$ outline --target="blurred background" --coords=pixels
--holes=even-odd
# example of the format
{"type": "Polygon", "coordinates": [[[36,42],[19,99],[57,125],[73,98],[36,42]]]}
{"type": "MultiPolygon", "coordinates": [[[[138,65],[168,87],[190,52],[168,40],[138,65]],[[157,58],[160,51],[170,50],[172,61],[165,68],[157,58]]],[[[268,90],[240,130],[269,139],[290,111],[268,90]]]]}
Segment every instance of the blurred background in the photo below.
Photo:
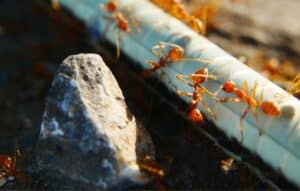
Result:
{"type": "MultiPolygon", "coordinates": [[[[229,173],[224,173],[220,167],[220,161],[229,158],[223,151],[213,145],[210,140],[194,129],[190,123],[174,110],[173,105],[178,105],[179,110],[183,111],[188,107],[174,96],[163,91],[164,87],[154,79],[144,80],[138,77],[139,70],[130,64],[130,60],[123,54],[120,59],[122,64],[116,62],[114,45],[108,43],[100,37],[96,41],[93,33],[67,11],[52,1],[36,0],[0,0],[0,134],[0,154],[13,155],[17,146],[22,153],[17,162],[17,171],[22,173],[22,178],[18,178],[6,184],[4,188],[17,189],[46,189],[63,188],[63,182],[56,182],[46,181],[42,174],[38,173],[35,164],[35,150],[46,97],[49,90],[52,78],[63,59],[70,54],[85,53],[91,52],[101,54],[118,79],[127,101],[133,113],[137,114],[137,119],[149,130],[154,140],[157,152],[157,162],[163,166],[167,173],[166,177],[158,183],[153,183],[142,188],[156,189],[160,188],[177,189],[271,189],[270,184],[256,175],[245,164],[236,164],[237,168],[229,173]],[[144,96],[150,96],[150,102],[145,103],[144,96]],[[172,158],[172,163],[167,162],[166,158],[172,158]],[[174,150],[174,146],[179,149],[174,150]]],[[[293,86],[293,79],[299,71],[300,37],[300,11],[300,0],[241,0],[186,0],[182,1],[190,14],[203,19],[203,9],[206,8],[207,28],[206,37],[242,61],[282,87],[288,90],[293,86]]],[[[263,171],[265,176],[281,188],[291,189],[295,188],[278,174],[275,173],[257,158],[239,147],[237,142],[228,141],[224,135],[211,127],[210,132],[219,138],[219,142],[223,144],[228,148],[242,154],[245,159],[253,162],[263,171]]],[[[213,126],[207,122],[206,127],[213,126]]]]}

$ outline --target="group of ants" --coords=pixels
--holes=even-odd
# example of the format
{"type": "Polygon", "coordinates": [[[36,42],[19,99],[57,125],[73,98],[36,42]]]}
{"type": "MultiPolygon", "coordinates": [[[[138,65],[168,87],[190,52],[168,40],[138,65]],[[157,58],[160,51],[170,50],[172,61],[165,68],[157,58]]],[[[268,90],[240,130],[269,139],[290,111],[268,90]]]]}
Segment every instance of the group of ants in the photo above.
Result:
{"type": "MultiPolygon", "coordinates": [[[[176,78],[193,89],[193,92],[186,92],[177,90],[177,94],[185,96],[191,97],[188,115],[190,120],[196,123],[203,123],[204,119],[202,114],[198,108],[198,104],[202,104],[203,108],[211,115],[215,117],[214,112],[206,104],[203,98],[204,94],[209,96],[218,102],[225,102],[244,103],[248,106],[243,112],[241,116],[240,128],[242,133],[242,121],[251,109],[256,114],[256,108],[260,107],[265,114],[269,116],[280,116],[280,109],[277,103],[270,100],[263,101],[263,94],[261,94],[260,99],[255,99],[257,84],[256,82],[250,93],[248,90],[248,86],[246,80],[241,88],[237,86],[235,82],[230,80],[225,81],[217,92],[212,92],[203,85],[207,80],[216,80],[219,78],[211,72],[210,73],[207,67],[203,67],[192,74],[186,75],[177,74],[176,78]],[[222,91],[232,95],[234,97],[219,98],[218,94],[222,91]]],[[[150,66],[150,68],[144,72],[144,76],[148,76],[152,73],[160,69],[176,62],[193,61],[210,63],[210,61],[202,59],[184,58],[184,49],[179,45],[167,42],[160,42],[152,47],[152,53],[159,59],[156,61],[146,61],[150,66]]],[[[111,19],[115,20],[118,29],[124,32],[130,32],[129,20],[122,12],[119,8],[118,2],[114,0],[109,0],[101,9],[103,9],[111,15],[111,19]]],[[[178,15],[178,17],[191,17],[185,13],[179,0],[166,0],[167,4],[172,4],[178,15]]],[[[189,21],[194,19],[185,19],[189,21]]]]}
{"type": "MultiPolygon", "coordinates": [[[[244,82],[242,87],[238,87],[235,82],[231,80],[225,80],[218,90],[213,92],[204,86],[204,83],[210,80],[216,80],[220,77],[212,73],[207,67],[202,67],[193,73],[187,75],[179,74],[175,76],[179,81],[190,87],[193,91],[187,92],[176,89],[176,93],[181,96],[190,96],[189,107],[187,115],[192,122],[200,124],[204,123],[204,118],[198,107],[200,103],[208,114],[215,118],[215,114],[205,102],[202,96],[207,95],[217,102],[222,103],[230,102],[235,103],[244,103],[247,107],[241,112],[240,123],[241,142],[243,142],[243,120],[251,109],[257,119],[257,113],[256,109],[260,108],[265,115],[272,117],[277,117],[281,114],[279,105],[271,100],[263,100],[263,92],[258,100],[255,96],[256,94],[257,83],[256,81],[250,93],[249,91],[247,81],[244,82]],[[219,93],[223,91],[226,94],[230,95],[230,97],[218,97],[219,93]]],[[[190,61],[211,63],[209,61],[200,59],[186,58],[184,56],[184,49],[179,45],[167,42],[160,42],[152,48],[152,53],[159,59],[156,61],[146,61],[151,67],[142,74],[146,77],[162,68],[178,62],[190,61]]],[[[185,21],[193,29],[200,33],[205,33],[205,24],[198,19],[187,14],[179,0],[168,0],[163,2],[170,7],[172,7],[173,15],[185,21]]],[[[123,32],[130,32],[129,20],[120,10],[118,1],[114,0],[109,0],[105,5],[101,5],[101,10],[105,10],[115,22],[118,29],[123,32]]],[[[13,156],[2,154],[0,157],[0,179],[19,178],[21,179],[21,175],[16,169],[16,160],[20,153],[19,149],[16,149],[15,155],[13,156]]],[[[155,162],[151,157],[147,156],[144,161],[139,164],[140,169],[145,171],[153,175],[160,177],[164,177],[164,171],[155,162]]],[[[228,171],[234,168],[232,159],[221,161],[223,170],[228,171]]],[[[296,77],[297,84],[300,86],[300,75],[296,77]]],[[[56,8],[59,4],[54,4],[56,8]]],[[[58,1],[52,1],[56,3],[58,1]]],[[[259,130],[261,135],[261,130],[259,130]]]]}
{"type": "MultiPolygon", "coordinates": [[[[180,74],[176,75],[176,79],[193,89],[192,93],[179,90],[175,91],[178,95],[190,97],[189,107],[187,115],[192,122],[200,124],[204,123],[204,118],[198,107],[201,103],[203,107],[214,119],[216,115],[204,101],[203,96],[206,95],[218,102],[222,103],[229,102],[246,104],[247,106],[242,113],[240,119],[241,142],[243,142],[243,120],[251,109],[256,117],[256,108],[260,108],[266,116],[276,117],[280,115],[280,108],[278,104],[270,100],[263,100],[263,92],[258,100],[256,97],[256,89],[258,84],[256,82],[251,92],[249,92],[247,82],[245,81],[242,87],[238,87],[234,81],[228,80],[223,83],[217,91],[213,92],[204,86],[204,83],[210,80],[217,80],[220,76],[214,75],[207,67],[203,67],[191,74],[186,75],[180,74]],[[231,97],[220,97],[218,96],[221,91],[231,95],[231,97]]],[[[184,48],[181,46],[173,43],[165,42],[160,42],[152,47],[152,52],[157,58],[157,60],[145,61],[151,67],[143,72],[143,76],[147,77],[154,72],[177,62],[199,62],[209,64],[210,61],[202,59],[184,58],[184,48]]],[[[164,1],[158,0],[152,0],[156,3],[159,3],[162,8],[169,11],[174,16],[185,22],[188,25],[197,32],[202,34],[206,32],[205,19],[201,20],[188,14],[179,0],[168,0],[164,1]]],[[[105,11],[111,16],[110,19],[115,21],[117,29],[123,32],[129,32],[131,31],[129,18],[125,16],[119,8],[118,2],[113,0],[109,0],[106,4],[101,6],[101,10],[105,11]]],[[[164,172],[148,158],[148,166],[145,162],[140,164],[141,169],[156,175],[159,176],[163,176],[164,172]]],[[[228,171],[234,168],[232,159],[221,161],[221,167],[224,171],[228,171]]],[[[117,55],[119,55],[118,50],[119,48],[117,47],[117,55]]],[[[117,42],[116,46],[120,46],[117,42]]]]}

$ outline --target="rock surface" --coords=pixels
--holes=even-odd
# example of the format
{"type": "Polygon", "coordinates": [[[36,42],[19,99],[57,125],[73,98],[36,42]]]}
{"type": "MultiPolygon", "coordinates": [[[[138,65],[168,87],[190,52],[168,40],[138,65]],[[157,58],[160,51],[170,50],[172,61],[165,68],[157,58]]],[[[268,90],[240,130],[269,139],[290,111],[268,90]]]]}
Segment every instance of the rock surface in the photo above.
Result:
{"type": "Polygon", "coordinates": [[[78,54],[66,58],[60,68],[52,84],[41,126],[38,159],[38,166],[50,176],[65,179],[97,187],[101,189],[123,188],[135,184],[142,184],[147,182],[147,178],[138,168],[137,161],[141,159],[146,155],[154,155],[154,150],[153,143],[148,135],[143,129],[138,127],[135,118],[127,108],[123,95],[115,79],[110,71],[106,66],[101,57],[95,54],[78,54]]]}

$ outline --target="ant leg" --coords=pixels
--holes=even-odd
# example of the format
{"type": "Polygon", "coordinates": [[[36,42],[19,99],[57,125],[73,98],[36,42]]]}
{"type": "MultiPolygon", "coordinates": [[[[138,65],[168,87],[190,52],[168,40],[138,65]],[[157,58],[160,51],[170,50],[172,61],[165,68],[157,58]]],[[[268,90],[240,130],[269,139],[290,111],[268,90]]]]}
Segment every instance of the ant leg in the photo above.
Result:
{"type": "Polygon", "coordinates": [[[242,90],[244,90],[247,95],[249,94],[248,89],[249,91],[248,86],[248,85],[247,81],[244,81],[242,86],[242,90]]]}
{"type": "Polygon", "coordinates": [[[240,142],[243,143],[244,139],[244,135],[243,130],[244,132],[243,125],[243,120],[246,116],[250,109],[250,106],[247,106],[247,107],[243,112],[240,119],[240,126],[241,140],[240,142]]]}
{"type": "Polygon", "coordinates": [[[212,63],[211,60],[207,59],[205,59],[197,58],[199,59],[195,58],[196,59],[192,58],[187,58],[183,57],[179,59],[178,58],[177,62],[185,62],[183,61],[192,62],[196,62],[205,63],[204,68],[207,64],[211,64],[212,63]]]}
{"type": "Polygon", "coordinates": [[[157,70],[158,69],[157,65],[158,66],[156,62],[154,61],[146,61],[147,64],[151,65],[151,68],[143,71],[142,74],[142,75],[144,78],[148,78],[151,74],[153,72],[157,70]]]}
{"type": "Polygon", "coordinates": [[[191,78],[196,77],[202,77],[211,79],[216,80],[218,79],[217,76],[210,74],[192,74],[188,75],[183,75],[185,76],[191,79],[191,78]]]}
{"type": "Polygon", "coordinates": [[[258,105],[261,105],[263,101],[264,94],[264,90],[262,90],[258,101],[258,105]]]}
{"type": "Polygon", "coordinates": [[[252,110],[252,112],[254,116],[256,125],[259,130],[259,134],[261,137],[263,130],[262,132],[262,128],[259,126],[258,115],[258,114],[255,107],[253,107],[252,110]]]}
{"type": "Polygon", "coordinates": [[[151,50],[152,52],[157,58],[161,58],[162,57],[161,52],[159,52],[156,50],[160,48],[159,47],[157,44],[153,46],[151,50]]]}
{"type": "Polygon", "coordinates": [[[239,103],[240,103],[244,101],[239,98],[233,97],[226,97],[224,98],[216,98],[217,103],[218,102],[222,102],[222,103],[226,102],[239,103]]]}
{"type": "Polygon", "coordinates": [[[151,65],[152,68],[156,63],[157,65],[157,62],[152,60],[146,60],[145,62],[150,65],[151,65]]]}
{"type": "Polygon", "coordinates": [[[180,90],[178,90],[175,92],[179,95],[191,97],[193,96],[193,94],[189,92],[185,92],[180,90]]]}
{"type": "MultiPolygon", "coordinates": [[[[176,75],[176,78],[186,84],[193,87],[193,86],[190,82],[189,83],[187,79],[190,79],[194,77],[203,77],[212,79],[216,79],[214,75],[206,74],[193,74],[187,75],[180,74],[176,75]]],[[[214,94],[205,88],[211,95],[214,94]]],[[[198,85],[201,86],[202,89],[202,86],[200,84],[198,85]]]]}
{"type": "Polygon", "coordinates": [[[120,55],[120,41],[119,34],[120,30],[119,32],[118,28],[115,34],[116,48],[117,59],[119,59],[120,55]]]}
{"type": "Polygon", "coordinates": [[[212,75],[216,76],[216,80],[222,77],[224,74],[221,74],[221,73],[217,75],[215,73],[218,68],[219,67],[215,67],[210,73],[212,75]]]}
{"type": "Polygon", "coordinates": [[[160,58],[164,56],[167,56],[167,54],[164,49],[165,48],[164,43],[163,45],[160,41],[157,45],[153,46],[152,51],[152,52],[156,57],[160,58]],[[156,50],[159,49],[159,52],[156,50]]]}
{"type": "Polygon", "coordinates": [[[12,167],[8,170],[11,172],[17,171],[16,170],[17,157],[20,157],[21,155],[18,147],[17,146],[12,160],[12,167]]]}
{"type": "Polygon", "coordinates": [[[208,94],[211,98],[216,99],[217,99],[215,94],[206,88],[202,86],[199,84],[198,86],[204,90],[204,92],[208,94]]]}
{"type": "Polygon", "coordinates": [[[254,84],[254,85],[251,91],[250,97],[255,97],[256,91],[258,84],[256,80],[254,84]]]}
{"type": "Polygon", "coordinates": [[[216,98],[218,95],[221,91],[223,87],[223,84],[221,84],[218,89],[214,92],[213,93],[215,96],[216,98]]]}
{"type": "Polygon", "coordinates": [[[159,42],[159,44],[160,46],[165,48],[166,46],[178,48],[178,49],[182,50],[183,53],[184,51],[184,49],[179,45],[173,43],[167,42],[159,42]]]}
{"type": "Polygon", "coordinates": [[[191,87],[194,87],[194,85],[186,80],[184,77],[184,75],[176,75],[176,78],[183,83],[191,87]]]}

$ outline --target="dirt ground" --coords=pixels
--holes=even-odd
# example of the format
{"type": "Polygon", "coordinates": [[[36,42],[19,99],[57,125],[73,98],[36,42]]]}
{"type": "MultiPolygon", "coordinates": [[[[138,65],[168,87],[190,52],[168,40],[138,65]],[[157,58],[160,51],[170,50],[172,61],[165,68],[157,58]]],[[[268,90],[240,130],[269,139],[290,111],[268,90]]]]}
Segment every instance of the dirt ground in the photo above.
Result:
{"type": "MultiPolygon", "coordinates": [[[[109,65],[119,82],[124,93],[129,106],[141,124],[148,129],[155,142],[157,161],[166,172],[166,177],[139,189],[252,189],[275,189],[267,180],[271,181],[280,188],[289,189],[295,188],[280,175],[275,173],[256,157],[239,147],[237,142],[228,141],[222,133],[218,131],[208,122],[203,128],[218,138],[219,143],[242,156],[244,160],[250,162],[262,170],[265,180],[256,174],[244,163],[237,163],[237,169],[226,174],[220,168],[220,161],[230,158],[208,138],[194,128],[183,116],[187,106],[168,92],[164,91],[164,87],[154,79],[144,80],[139,77],[140,68],[130,65],[131,61],[122,54],[121,63],[117,63],[114,58],[115,48],[103,40],[99,40],[97,48],[90,43],[90,35],[84,24],[79,22],[64,10],[56,11],[52,10],[49,5],[37,0],[26,1],[14,0],[1,0],[0,5],[0,140],[0,154],[13,154],[17,145],[22,155],[18,160],[17,169],[27,176],[5,185],[9,189],[65,189],[63,182],[51,181],[46,181],[44,175],[38,172],[35,165],[35,148],[37,143],[40,124],[43,113],[45,101],[53,76],[62,60],[68,55],[83,52],[91,52],[101,54],[109,65]],[[152,98],[145,103],[145,96],[152,98]]],[[[248,64],[263,72],[265,58],[275,58],[280,61],[287,59],[292,63],[290,67],[296,68],[285,73],[283,78],[274,78],[285,86],[289,86],[281,81],[292,79],[298,69],[299,55],[300,51],[296,45],[299,38],[299,23],[294,19],[299,17],[290,18],[293,13],[298,14],[295,7],[300,8],[299,2],[295,0],[289,0],[288,6],[282,5],[288,1],[281,0],[279,4],[274,5],[273,0],[263,1],[246,1],[240,0],[233,4],[222,2],[216,19],[217,27],[211,29],[207,37],[237,57],[245,56],[248,64]],[[268,38],[269,31],[273,32],[274,40],[268,38]],[[282,8],[290,7],[291,12],[282,8]],[[289,15],[288,19],[280,15],[289,15]],[[273,19],[268,19],[268,12],[273,19]],[[261,18],[258,13],[266,17],[261,18]],[[253,34],[252,30],[258,32],[253,34]]],[[[196,2],[188,1],[189,5],[196,2]]]]}

